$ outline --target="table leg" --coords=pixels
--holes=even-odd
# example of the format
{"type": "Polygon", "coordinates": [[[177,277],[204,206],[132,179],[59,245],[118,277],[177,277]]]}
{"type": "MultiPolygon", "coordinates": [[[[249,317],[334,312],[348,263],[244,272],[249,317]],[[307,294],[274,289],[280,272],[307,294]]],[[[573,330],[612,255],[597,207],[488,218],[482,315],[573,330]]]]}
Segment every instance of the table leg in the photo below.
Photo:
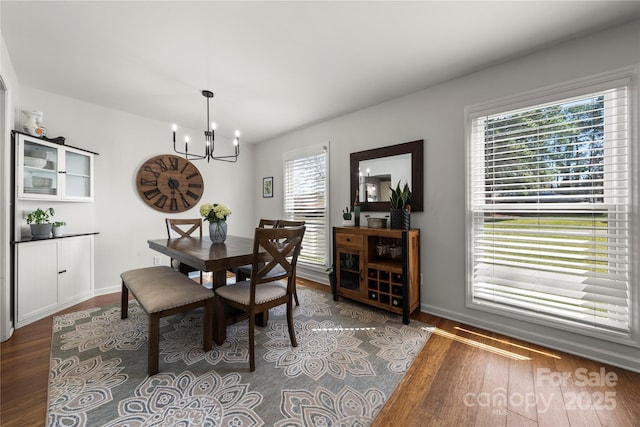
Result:
{"type": "MultiPolygon", "coordinates": [[[[216,298],[214,302],[213,338],[216,345],[222,345],[226,338],[226,312],[225,305],[216,298]]],[[[226,270],[213,272],[213,290],[222,286],[226,286],[226,270]]]]}

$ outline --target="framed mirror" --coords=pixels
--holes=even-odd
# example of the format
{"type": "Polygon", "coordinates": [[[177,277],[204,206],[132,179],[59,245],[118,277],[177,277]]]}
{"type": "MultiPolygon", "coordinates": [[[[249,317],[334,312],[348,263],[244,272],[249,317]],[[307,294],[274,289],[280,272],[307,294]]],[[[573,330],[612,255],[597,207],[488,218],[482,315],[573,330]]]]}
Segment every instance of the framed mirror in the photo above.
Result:
{"type": "Polygon", "coordinates": [[[423,183],[424,179],[423,170],[424,154],[423,139],[405,143],[352,153],[350,155],[350,183],[351,205],[353,206],[357,196],[360,203],[361,211],[390,211],[389,193],[389,187],[395,187],[400,180],[402,188],[406,181],[412,193],[411,212],[420,212],[424,210],[423,199],[423,183]]]}

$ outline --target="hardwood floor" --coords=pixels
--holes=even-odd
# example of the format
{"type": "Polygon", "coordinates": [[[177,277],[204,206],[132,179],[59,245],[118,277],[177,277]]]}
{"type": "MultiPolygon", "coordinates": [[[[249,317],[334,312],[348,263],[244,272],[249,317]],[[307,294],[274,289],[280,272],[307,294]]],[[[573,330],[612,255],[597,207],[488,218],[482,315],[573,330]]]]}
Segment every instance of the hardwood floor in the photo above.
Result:
{"type": "MultiPolygon", "coordinates": [[[[374,427],[394,425],[411,426],[607,426],[616,427],[637,426],[640,419],[640,374],[541,347],[419,312],[413,318],[435,327],[433,334],[388,402],[373,422],[374,427]]],[[[50,317],[16,330],[12,338],[0,345],[1,412],[0,421],[1,426],[41,426],[45,424],[48,375],[52,322],[50,317]]],[[[94,298],[65,310],[61,313],[119,303],[120,293],[115,293],[94,298]]],[[[326,286],[299,279],[300,284],[327,291],[326,286]]]]}

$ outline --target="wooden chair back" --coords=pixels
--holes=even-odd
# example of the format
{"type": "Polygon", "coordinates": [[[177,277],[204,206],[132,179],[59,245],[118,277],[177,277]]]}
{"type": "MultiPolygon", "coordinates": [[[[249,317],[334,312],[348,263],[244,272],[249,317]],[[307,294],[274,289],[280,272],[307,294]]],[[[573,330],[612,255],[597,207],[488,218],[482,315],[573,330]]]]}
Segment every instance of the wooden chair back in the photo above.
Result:
{"type": "Polygon", "coordinates": [[[264,219],[260,219],[258,227],[261,228],[274,228],[277,226],[278,222],[278,220],[264,219]]]}
{"type": "Polygon", "coordinates": [[[305,225],[305,221],[297,221],[281,219],[277,221],[277,225],[276,226],[281,228],[294,227],[298,227],[303,226],[305,225]]]}
{"type": "Polygon", "coordinates": [[[168,238],[179,237],[188,237],[192,236],[194,232],[198,231],[200,239],[202,236],[202,220],[199,218],[192,219],[188,219],[166,218],[166,226],[167,230],[168,238]]]}
{"type": "Polygon", "coordinates": [[[254,249],[252,267],[253,272],[250,279],[251,286],[249,307],[255,303],[255,290],[260,284],[287,279],[287,295],[293,295],[295,287],[296,266],[306,226],[289,228],[255,228],[254,249]],[[260,254],[263,250],[266,254],[266,259],[264,254],[260,254]]]}

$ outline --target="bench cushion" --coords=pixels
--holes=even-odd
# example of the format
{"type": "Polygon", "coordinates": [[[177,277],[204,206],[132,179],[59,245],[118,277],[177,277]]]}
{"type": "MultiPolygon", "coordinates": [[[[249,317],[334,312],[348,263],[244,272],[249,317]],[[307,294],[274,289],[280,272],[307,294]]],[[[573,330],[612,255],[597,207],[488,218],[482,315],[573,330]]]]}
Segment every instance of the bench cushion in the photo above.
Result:
{"type": "Polygon", "coordinates": [[[137,269],[124,272],[120,275],[124,284],[134,296],[138,302],[147,313],[155,313],[214,297],[214,293],[210,290],[203,287],[186,276],[166,266],[155,266],[146,268],[137,269]]]}

